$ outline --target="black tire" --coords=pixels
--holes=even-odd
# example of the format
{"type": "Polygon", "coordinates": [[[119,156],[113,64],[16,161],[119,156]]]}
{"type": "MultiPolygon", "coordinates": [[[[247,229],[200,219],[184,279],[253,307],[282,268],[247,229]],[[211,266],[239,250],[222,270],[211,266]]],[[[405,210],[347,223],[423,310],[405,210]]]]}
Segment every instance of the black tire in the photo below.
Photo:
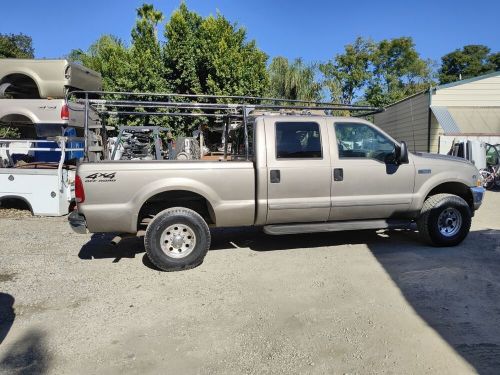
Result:
{"type": "Polygon", "coordinates": [[[144,241],[146,253],[153,264],[160,269],[166,271],[175,271],[193,268],[201,264],[210,246],[211,238],[210,231],[206,222],[199,214],[192,210],[182,207],[173,207],[160,212],[154,218],[148,226],[145,234],[144,241]],[[187,255],[178,254],[185,250],[187,255]],[[169,247],[171,243],[174,247],[169,247]],[[187,248],[192,244],[192,248],[187,248]]]}
{"type": "Polygon", "coordinates": [[[420,216],[417,220],[417,226],[420,234],[425,241],[435,246],[443,247],[448,246],[455,246],[462,242],[469,232],[471,224],[471,209],[463,198],[452,194],[437,194],[428,198],[424,203],[420,216]],[[447,216],[451,211],[451,217],[447,216]],[[450,233],[442,234],[447,231],[450,233]],[[452,217],[456,218],[455,222],[452,217]]]}

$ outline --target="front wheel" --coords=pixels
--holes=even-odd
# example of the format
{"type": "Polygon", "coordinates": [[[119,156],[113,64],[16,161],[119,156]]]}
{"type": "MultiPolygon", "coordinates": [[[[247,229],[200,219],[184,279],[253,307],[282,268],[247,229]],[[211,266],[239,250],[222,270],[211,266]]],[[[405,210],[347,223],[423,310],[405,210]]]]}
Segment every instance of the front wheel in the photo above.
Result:
{"type": "Polygon", "coordinates": [[[426,241],[435,246],[453,246],[457,245],[463,241],[469,232],[471,224],[471,210],[465,200],[458,196],[450,194],[437,194],[428,198],[424,203],[420,216],[417,220],[417,226],[421,235],[426,241]]]}
{"type": "Polygon", "coordinates": [[[192,268],[201,264],[210,246],[211,237],[207,223],[199,214],[192,210],[181,207],[173,207],[165,210],[157,214],[148,226],[145,234],[144,241],[146,252],[149,258],[153,264],[162,270],[167,271],[173,271],[192,268]]]}

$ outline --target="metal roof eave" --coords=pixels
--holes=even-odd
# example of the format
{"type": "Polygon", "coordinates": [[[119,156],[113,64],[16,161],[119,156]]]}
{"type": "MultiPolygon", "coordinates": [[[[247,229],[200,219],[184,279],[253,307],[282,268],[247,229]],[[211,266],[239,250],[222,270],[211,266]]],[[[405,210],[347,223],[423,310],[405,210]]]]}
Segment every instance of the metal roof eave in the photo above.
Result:
{"type": "Polygon", "coordinates": [[[446,84],[440,85],[431,88],[434,90],[439,90],[453,87],[461,85],[492,77],[499,76],[500,76],[500,71],[497,71],[486,74],[457,81],[446,84]]]}

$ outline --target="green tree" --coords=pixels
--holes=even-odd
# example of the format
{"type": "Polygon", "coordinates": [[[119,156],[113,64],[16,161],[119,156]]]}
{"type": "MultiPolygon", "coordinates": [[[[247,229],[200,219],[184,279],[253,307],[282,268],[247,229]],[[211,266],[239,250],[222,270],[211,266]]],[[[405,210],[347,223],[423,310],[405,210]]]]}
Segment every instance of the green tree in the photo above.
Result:
{"type": "Polygon", "coordinates": [[[383,40],[378,43],[371,58],[372,70],[372,77],[369,81],[365,94],[365,98],[371,105],[378,106],[384,106],[416,93],[428,87],[432,82],[432,75],[431,62],[422,59],[416,49],[412,38],[408,37],[402,37],[389,40],[383,40]]]}
{"type": "Polygon", "coordinates": [[[490,48],[483,45],[465,45],[462,49],[458,49],[441,57],[442,63],[439,72],[439,80],[441,84],[444,84],[456,81],[460,79],[465,79],[500,70],[500,53],[490,54],[490,48]]]}
{"type": "Polygon", "coordinates": [[[30,59],[34,58],[34,49],[32,45],[32,38],[24,34],[20,33],[21,34],[0,34],[0,58],[25,58],[30,59]]]}
{"type": "Polygon", "coordinates": [[[329,90],[331,101],[346,104],[352,104],[358,94],[362,94],[362,90],[372,75],[370,68],[370,63],[375,47],[374,43],[370,40],[368,40],[358,37],[354,43],[346,45],[343,54],[338,54],[331,60],[324,64],[320,64],[319,68],[324,77],[323,84],[329,90]]]}
{"type": "Polygon", "coordinates": [[[279,98],[298,100],[308,100],[315,101],[321,99],[321,93],[322,85],[315,80],[316,71],[315,66],[307,65],[299,58],[290,63],[286,57],[274,57],[268,69],[269,79],[269,85],[268,96],[279,98]]]}
{"type": "Polygon", "coordinates": [[[69,59],[101,73],[103,81],[103,89],[106,91],[124,91],[131,87],[132,83],[129,75],[130,69],[130,54],[128,49],[121,40],[114,36],[110,35],[103,35],[94,43],[90,47],[86,53],[80,49],[71,51],[67,59],[69,59]]]}
{"type": "MultiPolygon", "coordinates": [[[[247,41],[245,30],[230,22],[220,14],[203,18],[194,12],[189,11],[185,3],[181,3],[180,7],[174,12],[165,27],[165,41],[163,57],[166,77],[172,92],[191,94],[236,95],[262,96],[267,87],[266,56],[256,45],[255,41],[247,41]]],[[[201,123],[210,120],[203,118],[195,119],[181,118],[175,120],[176,128],[183,133],[187,134],[201,123]]]]}
{"type": "Polygon", "coordinates": [[[267,86],[267,78],[266,67],[267,55],[257,48],[255,41],[246,41],[246,30],[231,23],[218,12],[217,16],[209,16],[203,20],[200,30],[201,65],[199,75],[204,93],[218,95],[239,95],[262,96],[267,86]]]}
{"type": "Polygon", "coordinates": [[[166,77],[171,87],[172,91],[187,94],[199,94],[203,92],[201,86],[199,72],[201,69],[201,54],[200,29],[203,18],[194,12],[189,11],[185,3],[181,3],[180,7],[173,13],[170,19],[165,26],[165,37],[167,41],[164,47],[164,62],[166,77]]]}
{"type": "Polygon", "coordinates": [[[498,52],[496,53],[490,54],[488,57],[488,61],[492,66],[495,72],[496,71],[500,71],[500,52],[498,52]]]}
{"type": "Polygon", "coordinates": [[[163,18],[162,13],[154,9],[153,5],[145,4],[136,10],[138,18],[136,24],[131,33],[132,37],[132,45],[130,49],[130,68],[129,75],[131,82],[131,86],[127,91],[142,92],[150,92],[163,93],[167,91],[167,84],[163,74],[165,74],[162,59],[162,53],[160,43],[157,36],[157,28],[158,24],[163,18]]]}
{"type": "MultiPolygon", "coordinates": [[[[133,43],[127,48],[119,39],[109,36],[103,36],[86,52],[79,50],[71,51],[70,58],[102,73],[105,90],[112,91],[154,92],[159,93],[169,92],[195,94],[239,95],[262,96],[267,88],[268,80],[266,67],[267,57],[257,46],[254,40],[248,41],[245,30],[230,22],[220,14],[204,18],[189,10],[182,2],[166,24],[164,34],[166,40],[163,47],[158,39],[158,25],[163,19],[163,15],[151,5],[145,4],[137,10],[137,21],[131,33],[133,43]]],[[[182,119],[168,120],[155,118],[154,122],[175,126],[175,131],[179,134],[187,134],[203,119],[193,120],[182,119]]]]}

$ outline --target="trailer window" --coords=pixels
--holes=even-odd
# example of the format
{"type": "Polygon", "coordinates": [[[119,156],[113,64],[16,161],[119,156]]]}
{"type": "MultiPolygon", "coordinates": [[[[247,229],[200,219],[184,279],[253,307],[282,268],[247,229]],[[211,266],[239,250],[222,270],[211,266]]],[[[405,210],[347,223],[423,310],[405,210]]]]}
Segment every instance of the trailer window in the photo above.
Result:
{"type": "Polygon", "coordinates": [[[277,159],[301,159],[322,158],[322,151],[319,125],[314,122],[276,122],[276,155],[277,159]]]}

